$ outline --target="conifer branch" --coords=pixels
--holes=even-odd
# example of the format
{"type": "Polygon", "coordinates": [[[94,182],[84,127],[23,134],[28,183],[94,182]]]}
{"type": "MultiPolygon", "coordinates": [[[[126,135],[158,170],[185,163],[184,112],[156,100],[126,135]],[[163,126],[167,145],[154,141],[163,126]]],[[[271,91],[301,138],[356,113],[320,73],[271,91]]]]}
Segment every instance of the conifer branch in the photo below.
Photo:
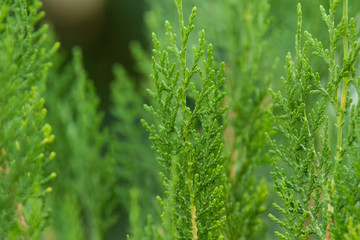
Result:
{"type": "Polygon", "coordinates": [[[343,1],[343,17],[339,24],[335,27],[335,13],[340,0],[331,0],[328,14],[321,5],[320,10],[324,21],[328,27],[330,43],[328,49],[324,49],[322,43],[309,33],[305,32],[306,40],[302,44],[301,15],[301,9],[299,4],[298,11],[299,15],[296,42],[296,57],[294,61],[290,55],[287,57],[286,78],[283,79],[286,87],[286,96],[283,97],[281,93],[273,94],[276,103],[274,108],[278,113],[273,115],[275,130],[279,132],[287,143],[286,145],[277,144],[275,140],[271,141],[273,154],[285,162],[289,168],[279,169],[280,163],[276,164],[275,170],[272,174],[275,181],[275,188],[284,205],[274,205],[286,217],[282,220],[270,215],[272,219],[287,230],[285,234],[277,233],[281,239],[297,238],[306,239],[314,235],[324,239],[343,239],[348,219],[355,216],[353,211],[345,210],[341,202],[351,198],[347,196],[339,197],[339,193],[344,191],[344,185],[352,188],[352,184],[346,185],[341,179],[348,175],[355,177],[347,167],[354,164],[348,152],[355,142],[356,131],[354,127],[358,114],[354,107],[350,106],[352,99],[347,97],[349,87],[352,82],[351,77],[355,77],[356,73],[353,69],[354,58],[358,58],[359,50],[353,18],[348,22],[348,1],[343,1]],[[306,53],[309,48],[313,51],[313,55],[318,56],[328,65],[330,82],[321,83],[320,73],[314,72],[310,64],[311,57],[306,53]],[[337,58],[336,45],[341,38],[343,38],[343,58],[342,65],[337,64],[335,60],[337,58]],[[336,133],[334,149],[331,144],[332,128],[336,133]],[[336,115],[334,119],[330,113],[332,108],[335,109],[336,115]],[[345,138],[343,129],[349,127],[345,138]],[[310,101],[316,101],[315,105],[310,105],[310,101]],[[334,155],[334,162],[330,157],[334,155]],[[339,90],[342,82],[342,91],[339,90]],[[320,130],[322,125],[325,130],[320,130]],[[291,153],[286,148],[291,148],[291,153]],[[337,123],[332,126],[331,122],[337,123]]]}
{"type": "Polygon", "coordinates": [[[153,60],[153,73],[151,77],[155,86],[155,91],[147,90],[154,100],[153,106],[144,106],[156,118],[156,124],[149,125],[146,121],[142,120],[144,126],[150,134],[150,138],[153,142],[153,147],[159,155],[159,161],[164,170],[163,176],[166,193],[166,199],[158,198],[163,208],[162,219],[166,234],[169,239],[185,238],[190,239],[216,239],[222,236],[222,227],[225,221],[224,213],[224,203],[222,182],[223,166],[223,147],[221,135],[223,129],[221,122],[225,109],[221,107],[224,97],[223,87],[224,81],[223,74],[225,65],[221,64],[219,70],[215,70],[211,44],[209,44],[205,55],[205,31],[201,32],[197,47],[193,48],[192,63],[188,66],[187,48],[190,35],[194,28],[194,21],[196,14],[196,8],[194,7],[189,18],[188,24],[186,27],[183,19],[182,0],[174,0],[179,19],[180,47],[177,46],[176,37],[169,22],[165,23],[170,44],[162,50],[155,34],[153,34],[153,41],[155,46],[153,60]],[[200,64],[203,59],[203,66],[200,64]]]}

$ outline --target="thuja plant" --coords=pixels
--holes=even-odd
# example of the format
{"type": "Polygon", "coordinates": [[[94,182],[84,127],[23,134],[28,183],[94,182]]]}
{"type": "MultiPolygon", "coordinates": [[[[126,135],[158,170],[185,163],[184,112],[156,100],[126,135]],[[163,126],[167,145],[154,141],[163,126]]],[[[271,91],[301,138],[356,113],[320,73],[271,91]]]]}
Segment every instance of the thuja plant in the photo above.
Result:
{"type": "Polygon", "coordinates": [[[266,113],[271,99],[268,90],[273,71],[271,66],[278,61],[270,56],[266,48],[270,22],[268,1],[214,0],[200,5],[203,13],[198,21],[202,26],[212,26],[212,30],[207,36],[217,47],[214,53],[215,58],[223,58],[227,66],[225,73],[228,88],[226,101],[229,106],[229,112],[227,118],[228,124],[224,134],[225,146],[228,157],[226,157],[226,171],[230,181],[227,185],[226,224],[226,237],[230,239],[249,239],[256,238],[265,232],[258,215],[265,210],[264,202],[268,193],[264,179],[260,181],[261,177],[256,177],[259,166],[269,161],[266,144],[266,133],[271,127],[271,122],[266,113]]]}
{"type": "MultiPolygon", "coordinates": [[[[229,123],[224,134],[227,155],[225,163],[225,171],[231,181],[226,184],[226,214],[227,218],[225,234],[227,238],[234,239],[244,238],[249,239],[258,237],[265,231],[258,215],[265,210],[264,203],[267,193],[265,181],[260,182],[254,173],[260,164],[269,161],[266,152],[266,142],[265,133],[271,126],[270,122],[266,115],[266,109],[270,99],[268,91],[269,81],[272,76],[271,66],[274,61],[270,63],[266,62],[267,56],[264,50],[267,46],[265,40],[270,21],[268,16],[269,8],[267,1],[256,2],[252,1],[229,1],[214,1],[200,4],[202,15],[196,19],[196,23],[203,26],[213,26],[212,30],[207,36],[217,47],[213,54],[215,58],[224,58],[227,65],[225,76],[230,87],[226,101],[230,108],[228,119],[229,123]]],[[[171,2],[161,1],[153,1],[149,2],[151,10],[145,15],[148,28],[163,32],[159,26],[159,16],[165,16],[171,19],[171,2]]],[[[137,63],[141,63],[140,68],[144,70],[148,65],[141,54],[136,54],[137,63]]],[[[192,45],[196,41],[190,37],[187,44],[192,45]]],[[[183,8],[187,9],[190,1],[185,1],[183,8]]],[[[157,35],[159,42],[168,40],[157,35]]]]}
{"type": "Polygon", "coordinates": [[[37,239],[47,224],[48,211],[45,205],[45,194],[52,191],[47,183],[57,175],[53,173],[48,175],[45,170],[46,166],[55,156],[51,146],[55,137],[52,133],[50,125],[45,122],[46,111],[44,104],[43,92],[48,69],[50,65],[49,58],[59,45],[49,46],[45,43],[47,26],[45,25],[35,28],[35,26],[44,15],[39,9],[41,5],[39,1],[6,1],[1,2],[0,11],[0,115],[0,239],[37,239]]]}
{"type": "Polygon", "coordinates": [[[79,48],[73,48],[71,61],[67,62],[58,54],[50,77],[53,81],[48,81],[46,94],[49,106],[49,120],[52,125],[57,138],[55,145],[58,160],[53,162],[52,167],[58,170],[58,178],[62,181],[54,181],[54,190],[51,205],[53,209],[52,225],[56,235],[60,239],[103,239],[106,232],[116,219],[116,215],[113,212],[118,203],[117,180],[115,160],[109,153],[108,148],[109,133],[102,125],[103,114],[98,109],[99,101],[94,88],[83,67],[81,52],[79,48]]]}
{"type": "Polygon", "coordinates": [[[155,122],[151,125],[143,119],[142,123],[149,133],[153,144],[153,149],[158,153],[158,160],[163,169],[162,174],[166,196],[158,198],[163,210],[162,217],[164,232],[163,239],[222,239],[225,220],[224,212],[225,210],[223,181],[224,175],[223,163],[222,120],[225,110],[222,106],[225,94],[223,90],[224,78],[223,79],[224,64],[221,64],[219,70],[215,70],[214,61],[212,55],[212,45],[205,46],[205,34],[202,30],[197,47],[192,48],[192,59],[190,63],[188,56],[189,52],[188,45],[189,36],[193,30],[196,8],[192,10],[187,25],[185,25],[181,0],[174,0],[178,14],[180,37],[175,34],[170,23],[166,22],[167,35],[170,45],[162,46],[153,33],[154,48],[153,53],[153,73],[151,77],[155,88],[147,91],[154,100],[151,106],[146,105],[146,109],[153,115],[155,122]]]}
{"type": "Polygon", "coordinates": [[[330,0],[329,9],[320,7],[322,17],[328,29],[329,35],[327,47],[320,41],[307,32],[302,32],[302,16],[300,4],[298,6],[298,27],[296,37],[296,52],[294,58],[290,54],[286,57],[285,76],[282,80],[285,86],[285,92],[274,93],[273,97],[275,102],[272,116],[274,121],[274,129],[279,135],[277,141],[271,140],[272,152],[279,160],[272,174],[275,184],[275,188],[281,200],[281,204],[273,204],[284,217],[276,217],[270,213],[270,218],[285,229],[282,233],[276,232],[277,236],[282,239],[353,239],[358,238],[360,222],[359,215],[360,196],[359,191],[359,165],[358,161],[359,111],[358,99],[353,96],[359,95],[359,80],[355,68],[360,48],[355,26],[355,19],[348,19],[348,1],[330,0]],[[316,58],[320,59],[328,69],[328,73],[323,76],[313,70],[311,63],[316,58]],[[339,23],[335,22],[336,10],[342,6],[342,16],[339,23]]]}

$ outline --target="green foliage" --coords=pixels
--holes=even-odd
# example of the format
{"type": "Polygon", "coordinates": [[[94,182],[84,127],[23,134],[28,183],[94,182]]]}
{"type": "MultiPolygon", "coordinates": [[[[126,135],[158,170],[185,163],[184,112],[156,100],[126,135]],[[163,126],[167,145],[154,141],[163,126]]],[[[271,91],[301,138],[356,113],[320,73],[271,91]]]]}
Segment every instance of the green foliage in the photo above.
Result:
{"type": "Polygon", "coordinates": [[[141,121],[150,134],[154,149],[157,153],[159,162],[163,168],[162,178],[163,176],[166,198],[158,198],[164,210],[162,215],[165,239],[216,239],[221,238],[225,220],[224,213],[224,201],[222,180],[224,175],[223,168],[223,144],[221,139],[222,127],[221,122],[225,109],[221,107],[225,95],[222,90],[224,81],[223,75],[224,69],[224,63],[217,72],[214,68],[214,61],[212,55],[212,45],[209,45],[205,57],[205,46],[204,31],[202,31],[197,48],[193,48],[193,56],[192,63],[187,63],[187,43],[190,34],[194,28],[194,20],[196,13],[196,8],[193,9],[186,27],[183,18],[182,1],[175,1],[178,12],[180,33],[180,44],[177,46],[177,35],[173,33],[170,23],[166,21],[167,36],[171,44],[161,48],[160,43],[153,33],[154,50],[152,79],[156,89],[147,91],[154,100],[154,105],[145,107],[154,117],[157,123],[149,125],[146,121],[141,121]]]}
{"type": "Polygon", "coordinates": [[[280,239],[360,239],[360,152],[360,113],[358,99],[360,84],[358,75],[360,46],[355,18],[347,17],[358,8],[359,2],[332,0],[320,7],[320,14],[314,14],[316,9],[311,1],[302,1],[304,18],[299,4],[295,51],[286,55],[282,91],[271,90],[272,100],[268,91],[269,85],[278,89],[277,73],[273,65],[291,41],[288,33],[297,19],[291,19],[294,2],[282,0],[217,0],[197,2],[200,17],[195,17],[197,11],[192,1],[168,0],[146,1],[150,9],[145,16],[148,30],[161,33],[153,36],[154,49],[152,58],[137,44],[131,44],[138,74],[130,77],[120,65],[114,68],[115,79],[111,85],[111,105],[108,122],[104,122],[95,90],[84,69],[81,51],[76,47],[67,61],[62,54],[54,55],[58,45],[47,39],[47,26],[39,22],[43,15],[38,0],[2,0],[0,7],[0,239],[52,239],[51,232],[58,239],[98,239],[111,238],[109,228],[121,225],[120,230],[111,229],[117,237],[125,238],[124,232],[129,232],[128,239],[261,239],[274,230],[262,213],[272,211],[264,207],[274,194],[279,194],[273,205],[279,212],[268,214],[280,230],[275,233],[280,239]],[[268,164],[273,159],[274,190],[267,187],[268,164]],[[195,25],[209,29],[206,38],[217,46],[215,50],[205,42],[205,30],[193,35],[195,25]],[[149,98],[141,93],[144,86],[149,86],[149,98]],[[185,25],[183,12],[192,11],[185,25]],[[178,21],[178,27],[173,29],[169,22],[178,21]],[[227,64],[217,67],[216,62],[221,59],[227,64]],[[153,145],[150,151],[146,130],[153,145]],[[316,32],[316,38],[302,28],[316,32]],[[150,83],[144,78],[152,71],[150,83]],[[164,183],[159,184],[158,171],[164,183]],[[51,60],[55,63],[48,74],[51,60]],[[166,19],[165,28],[159,24],[166,19]],[[316,22],[322,18],[322,25],[316,22]]]}
{"type": "Polygon", "coordinates": [[[281,137],[278,141],[272,140],[272,153],[281,161],[275,165],[275,169],[272,173],[275,183],[275,188],[283,204],[274,206],[286,217],[281,219],[270,214],[271,219],[287,230],[285,233],[275,233],[282,239],[307,239],[311,236],[317,236],[323,239],[343,239],[348,230],[353,232],[353,221],[358,224],[358,210],[359,196],[355,194],[358,189],[358,176],[354,170],[356,163],[354,155],[346,155],[357,140],[356,136],[357,132],[359,115],[357,103],[352,104],[353,98],[348,96],[351,84],[357,85],[354,63],[358,56],[360,45],[356,40],[355,19],[348,20],[348,2],[343,0],[343,16],[339,24],[335,25],[335,13],[340,1],[330,1],[330,7],[328,12],[321,6],[321,14],[329,30],[329,45],[327,49],[323,47],[322,43],[308,32],[302,33],[302,13],[299,3],[298,8],[298,28],[296,38],[296,55],[295,59],[288,53],[285,69],[286,75],[282,80],[286,88],[285,96],[281,93],[272,93],[275,101],[273,115],[274,129],[281,137]],[[327,76],[321,76],[311,68],[311,59],[317,55],[328,67],[327,76]],[[343,52],[337,54],[336,49],[340,43],[342,39],[343,52]],[[339,63],[339,55],[344,59],[339,63]],[[313,56],[309,57],[309,51],[313,56]],[[306,39],[302,40],[304,34],[306,39]]]}
{"type": "Polygon", "coordinates": [[[60,181],[55,181],[54,188],[53,206],[54,212],[54,226],[60,239],[76,239],[80,236],[86,239],[103,239],[105,232],[114,222],[116,216],[112,213],[117,203],[115,161],[107,152],[108,139],[109,133],[101,127],[103,115],[98,111],[99,101],[95,94],[95,89],[87,77],[82,65],[82,56],[80,50],[75,48],[73,52],[73,61],[64,65],[60,59],[52,74],[57,77],[56,81],[49,81],[47,95],[49,106],[49,120],[53,126],[57,139],[55,145],[58,161],[54,162],[53,168],[58,169],[60,181]],[[75,208],[79,208],[72,211],[73,219],[63,214],[75,208]],[[78,234],[69,236],[70,229],[78,234]]]}
{"type": "Polygon", "coordinates": [[[49,58],[57,49],[58,43],[49,49],[45,43],[47,25],[38,29],[34,27],[42,17],[44,13],[38,11],[41,5],[39,1],[2,1],[0,8],[0,107],[0,124],[1,128],[0,135],[0,239],[18,239],[22,237],[26,239],[37,239],[47,223],[48,211],[45,205],[45,194],[52,191],[46,184],[57,175],[55,173],[47,175],[45,168],[55,155],[51,150],[51,144],[55,137],[52,133],[50,125],[45,122],[46,111],[42,97],[47,71],[50,65],[49,58]]]}
{"type": "MultiPolygon", "coordinates": [[[[258,165],[267,161],[265,132],[270,128],[271,124],[266,114],[266,108],[270,99],[267,92],[272,73],[271,66],[273,62],[269,63],[264,59],[269,57],[264,51],[266,47],[265,37],[270,22],[268,17],[269,7],[267,1],[256,2],[252,1],[236,1],[229,0],[225,1],[198,2],[200,17],[195,23],[205,27],[211,27],[208,37],[218,48],[214,52],[215,58],[223,58],[227,64],[225,73],[229,87],[227,101],[230,106],[229,120],[230,124],[225,133],[226,150],[230,151],[231,158],[226,163],[226,170],[230,181],[226,189],[227,202],[226,207],[226,214],[228,219],[225,234],[227,238],[233,239],[246,238],[244,239],[256,238],[256,232],[263,232],[259,224],[261,222],[257,216],[266,209],[263,206],[267,193],[265,181],[255,181],[254,173],[258,165]]],[[[152,4],[154,10],[147,13],[146,17],[149,27],[161,31],[157,23],[164,15],[168,18],[173,19],[169,2],[165,2],[160,5],[159,0],[152,4]]],[[[194,39],[189,36],[188,45],[193,45],[194,39]]],[[[186,1],[184,9],[188,8],[190,1],[186,1]]],[[[159,37],[164,43],[170,40],[159,37]]]]}

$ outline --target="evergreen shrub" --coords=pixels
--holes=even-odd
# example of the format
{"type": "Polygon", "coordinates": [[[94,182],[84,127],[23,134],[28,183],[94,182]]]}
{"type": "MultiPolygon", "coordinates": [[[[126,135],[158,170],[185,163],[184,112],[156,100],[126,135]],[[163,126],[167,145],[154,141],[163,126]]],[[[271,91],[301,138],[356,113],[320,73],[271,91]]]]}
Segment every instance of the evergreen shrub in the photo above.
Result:
{"type": "Polygon", "coordinates": [[[216,0],[199,2],[176,0],[160,0],[146,1],[148,8],[145,17],[147,31],[152,33],[153,52],[145,50],[137,43],[130,44],[138,73],[134,76],[120,65],[113,66],[114,79],[111,85],[111,104],[109,113],[103,112],[93,83],[85,70],[81,49],[75,46],[70,54],[59,48],[52,31],[44,21],[40,0],[2,0],[0,7],[0,239],[166,239],[289,239],[360,240],[360,111],[358,102],[360,90],[359,65],[358,2],[346,0],[330,0],[317,8],[317,2],[304,1],[296,7],[294,2],[283,0],[216,0]],[[281,56],[288,51],[283,61],[281,56]]]}

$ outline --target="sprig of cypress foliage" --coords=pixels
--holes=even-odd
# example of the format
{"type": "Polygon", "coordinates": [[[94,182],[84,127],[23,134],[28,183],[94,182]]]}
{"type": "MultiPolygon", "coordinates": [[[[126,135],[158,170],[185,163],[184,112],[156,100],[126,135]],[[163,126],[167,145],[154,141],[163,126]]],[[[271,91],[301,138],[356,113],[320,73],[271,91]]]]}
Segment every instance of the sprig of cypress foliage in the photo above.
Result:
{"type": "Polygon", "coordinates": [[[298,7],[298,28],[296,38],[296,57],[287,56],[285,69],[286,75],[283,79],[286,90],[285,96],[281,93],[272,93],[275,101],[273,114],[274,130],[278,132],[281,139],[271,141],[273,155],[281,160],[275,165],[275,169],[272,173],[275,183],[275,188],[282,202],[282,206],[274,204],[277,209],[285,216],[281,219],[269,214],[273,220],[285,229],[285,233],[275,233],[282,239],[307,239],[314,234],[322,239],[343,239],[354,234],[358,221],[358,211],[359,197],[352,192],[358,190],[358,183],[352,183],[359,177],[353,169],[356,165],[354,153],[346,155],[350,149],[355,146],[359,115],[358,104],[352,104],[352,97],[347,96],[351,85],[356,83],[357,76],[354,68],[354,64],[358,57],[360,46],[357,38],[354,19],[348,21],[347,0],[343,1],[343,16],[339,24],[335,25],[335,16],[340,0],[331,0],[328,13],[321,5],[321,13],[329,31],[329,45],[326,49],[320,41],[307,32],[303,33],[301,28],[302,18],[300,3],[298,7]],[[318,57],[327,65],[329,71],[327,76],[322,76],[313,70],[310,63],[313,57],[309,57],[309,52],[318,57]],[[338,53],[336,49],[342,39],[342,52],[338,53]],[[340,55],[344,60],[338,61],[340,55]],[[350,201],[354,205],[347,205],[350,201]]]}
{"type": "Polygon", "coordinates": [[[270,56],[267,43],[269,32],[270,19],[268,15],[270,7],[268,1],[214,0],[216,1],[199,2],[199,8],[202,12],[198,21],[202,26],[212,26],[212,31],[206,36],[218,47],[214,53],[215,59],[223,58],[227,66],[225,72],[228,88],[226,100],[229,106],[228,124],[224,134],[225,148],[228,153],[226,168],[229,182],[225,191],[227,196],[226,213],[227,218],[225,234],[227,239],[249,239],[258,238],[265,233],[265,227],[259,216],[265,209],[264,203],[268,193],[265,181],[256,176],[260,166],[269,161],[265,134],[271,127],[271,122],[266,113],[271,99],[268,90],[273,73],[272,67],[276,65],[277,60],[270,56]]]}
{"type": "Polygon", "coordinates": [[[45,122],[46,110],[44,106],[45,101],[43,97],[44,87],[47,75],[47,71],[50,66],[49,57],[58,49],[58,44],[49,47],[45,44],[47,27],[43,25],[38,28],[34,27],[43,16],[44,12],[39,12],[41,4],[39,1],[10,1],[6,0],[1,2],[0,11],[0,127],[0,239],[37,239],[47,224],[48,212],[45,206],[45,194],[53,190],[46,184],[57,175],[53,173],[47,175],[45,169],[49,162],[56,156],[52,151],[51,144],[55,137],[52,133],[50,125],[45,122]]]}
{"type": "Polygon", "coordinates": [[[160,164],[163,168],[162,178],[163,177],[166,194],[164,199],[158,198],[163,208],[162,216],[166,239],[217,239],[222,237],[221,231],[224,225],[224,206],[223,187],[221,183],[223,176],[223,146],[221,138],[222,129],[221,122],[225,109],[221,107],[224,99],[223,84],[224,63],[220,65],[220,69],[216,72],[212,55],[212,45],[209,45],[205,57],[205,34],[202,30],[197,49],[193,48],[192,64],[187,62],[188,47],[187,43],[190,35],[194,28],[194,20],[197,8],[193,8],[187,27],[183,21],[182,0],[175,0],[179,18],[180,37],[179,41],[169,22],[165,24],[170,45],[162,48],[154,33],[153,40],[155,47],[153,51],[153,73],[151,77],[156,89],[147,91],[154,100],[154,105],[145,107],[156,119],[155,124],[149,124],[143,119],[142,123],[149,133],[160,164]]]}

